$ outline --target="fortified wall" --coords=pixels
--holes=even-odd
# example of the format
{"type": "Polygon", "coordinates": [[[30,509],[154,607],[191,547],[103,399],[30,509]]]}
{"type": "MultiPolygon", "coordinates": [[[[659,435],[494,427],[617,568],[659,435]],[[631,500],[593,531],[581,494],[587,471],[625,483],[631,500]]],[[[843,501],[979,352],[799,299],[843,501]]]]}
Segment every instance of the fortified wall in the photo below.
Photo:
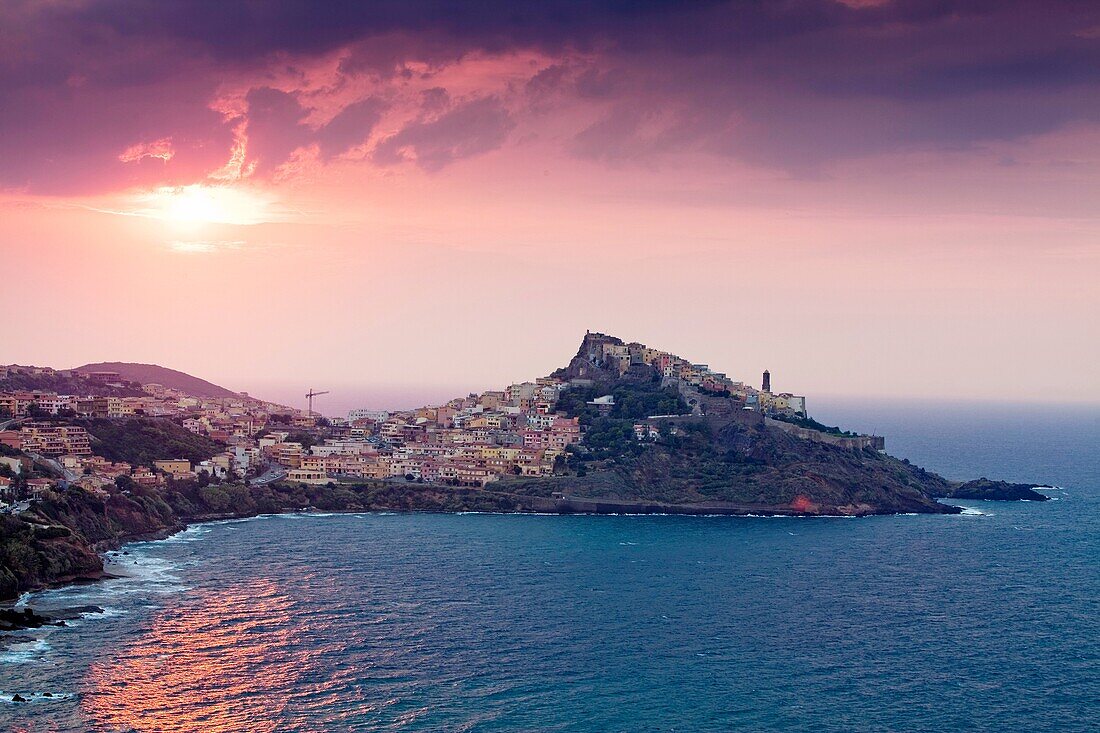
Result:
{"type": "Polygon", "coordinates": [[[787,422],[766,417],[764,422],[767,427],[774,427],[801,439],[827,444],[858,451],[867,448],[885,450],[885,436],[873,436],[865,435],[851,436],[837,435],[803,427],[787,422]]]}

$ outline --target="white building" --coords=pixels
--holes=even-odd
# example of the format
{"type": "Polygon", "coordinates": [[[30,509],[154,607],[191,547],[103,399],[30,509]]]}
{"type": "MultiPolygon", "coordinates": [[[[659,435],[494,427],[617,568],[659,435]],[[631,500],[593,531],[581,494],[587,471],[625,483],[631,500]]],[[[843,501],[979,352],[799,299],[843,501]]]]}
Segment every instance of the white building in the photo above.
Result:
{"type": "Polygon", "coordinates": [[[347,418],[349,422],[353,422],[357,420],[369,420],[377,422],[381,422],[386,420],[391,416],[388,411],[381,410],[359,409],[353,409],[348,412],[347,418]]]}

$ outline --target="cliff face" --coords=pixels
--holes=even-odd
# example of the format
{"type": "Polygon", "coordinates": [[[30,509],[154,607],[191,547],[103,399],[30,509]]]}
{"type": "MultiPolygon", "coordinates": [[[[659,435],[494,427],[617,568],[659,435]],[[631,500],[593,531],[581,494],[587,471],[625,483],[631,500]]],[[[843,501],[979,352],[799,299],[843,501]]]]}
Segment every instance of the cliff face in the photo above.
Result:
{"type": "Polygon", "coordinates": [[[182,524],[164,502],[152,496],[129,496],[119,493],[113,494],[107,502],[83,491],[74,490],[37,502],[32,510],[19,515],[0,517],[0,599],[13,597],[26,590],[44,585],[85,577],[95,578],[103,572],[102,561],[96,550],[139,537],[165,534],[180,528],[182,524]]]}
{"type": "Polygon", "coordinates": [[[668,505],[707,505],[715,513],[855,515],[905,513],[958,513],[958,509],[935,500],[950,491],[953,485],[941,477],[876,451],[855,451],[798,439],[772,428],[729,423],[713,434],[702,421],[692,426],[685,422],[678,435],[646,445],[637,452],[575,464],[569,476],[510,482],[516,492],[549,495],[550,491],[566,495],[569,499],[658,503],[668,505]]]}
{"type": "Polygon", "coordinates": [[[587,332],[576,354],[570,361],[567,366],[554,372],[554,376],[567,380],[578,379],[586,379],[598,382],[611,382],[619,379],[619,370],[603,360],[603,348],[605,344],[623,346],[624,342],[619,338],[599,333],[587,332]]]}

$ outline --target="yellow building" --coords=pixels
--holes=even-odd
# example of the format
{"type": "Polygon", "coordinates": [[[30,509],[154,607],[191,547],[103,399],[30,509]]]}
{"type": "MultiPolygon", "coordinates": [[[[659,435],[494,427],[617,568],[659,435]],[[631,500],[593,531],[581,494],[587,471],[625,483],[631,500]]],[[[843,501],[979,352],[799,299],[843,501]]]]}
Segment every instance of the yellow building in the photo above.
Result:
{"type": "Polygon", "coordinates": [[[189,460],[185,459],[163,459],[154,461],[154,468],[159,471],[166,473],[175,477],[188,477],[191,473],[191,464],[189,460]]]}
{"type": "Polygon", "coordinates": [[[287,472],[287,480],[289,481],[312,485],[324,485],[330,482],[326,471],[300,468],[292,469],[287,472]]]}

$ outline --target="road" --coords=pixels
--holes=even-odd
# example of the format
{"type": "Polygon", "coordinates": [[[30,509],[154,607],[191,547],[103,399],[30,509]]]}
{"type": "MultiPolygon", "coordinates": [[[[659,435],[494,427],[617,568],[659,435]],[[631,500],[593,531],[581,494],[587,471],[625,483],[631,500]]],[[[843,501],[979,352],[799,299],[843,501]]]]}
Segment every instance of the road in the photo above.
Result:
{"type": "Polygon", "coordinates": [[[0,422],[0,431],[6,430],[13,426],[28,419],[26,418],[16,418],[12,419],[7,419],[0,422]]]}
{"type": "Polygon", "coordinates": [[[27,453],[35,461],[49,467],[59,474],[64,480],[71,483],[77,481],[80,477],[76,472],[65,468],[55,459],[46,457],[36,453],[27,453]]]}
{"type": "Polygon", "coordinates": [[[255,486],[263,485],[284,479],[287,475],[283,468],[277,467],[271,467],[261,475],[249,481],[249,484],[255,486]]]}

